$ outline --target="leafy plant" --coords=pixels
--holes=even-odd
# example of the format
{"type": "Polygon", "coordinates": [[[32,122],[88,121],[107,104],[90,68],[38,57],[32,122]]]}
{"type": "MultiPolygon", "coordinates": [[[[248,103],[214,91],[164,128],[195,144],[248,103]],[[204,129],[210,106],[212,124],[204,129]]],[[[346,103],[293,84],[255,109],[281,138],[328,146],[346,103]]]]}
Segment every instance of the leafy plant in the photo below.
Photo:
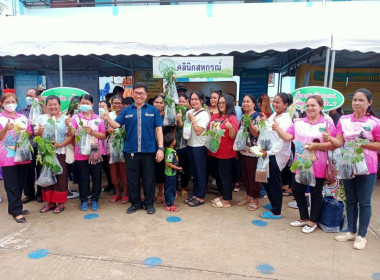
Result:
{"type": "Polygon", "coordinates": [[[220,124],[219,122],[216,122],[214,126],[214,129],[211,129],[201,135],[204,136],[210,135],[211,137],[211,139],[209,143],[211,150],[216,152],[219,149],[220,145],[220,141],[219,141],[221,137],[224,137],[225,129],[221,129],[219,128],[220,124]]]}
{"type": "Polygon", "coordinates": [[[176,111],[177,115],[181,110],[182,117],[182,121],[185,121],[186,119],[186,113],[187,109],[186,106],[182,105],[176,105],[176,111]]]}
{"type": "Polygon", "coordinates": [[[19,148],[25,145],[28,145],[29,150],[33,153],[34,151],[32,146],[31,146],[29,141],[30,137],[28,133],[26,132],[22,132],[21,135],[21,141],[19,141],[16,143],[16,147],[19,148]]]}
{"type": "Polygon", "coordinates": [[[124,146],[124,142],[126,137],[126,131],[124,127],[119,129],[118,129],[111,132],[110,134],[113,138],[113,141],[112,146],[115,148],[119,148],[117,149],[122,150],[124,146]]]}
{"type": "Polygon", "coordinates": [[[259,129],[263,129],[267,128],[267,122],[264,120],[260,120],[257,125],[257,126],[259,129]]]}
{"type": "Polygon", "coordinates": [[[61,167],[55,164],[54,160],[56,156],[55,149],[54,145],[53,145],[52,141],[49,140],[41,137],[42,136],[36,136],[33,141],[38,144],[38,153],[36,159],[37,163],[39,163],[49,168],[54,172],[59,172],[61,171],[61,167]]]}
{"type": "Polygon", "coordinates": [[[356,137],[356,141],[347,142],[346,145],[349,149],[342,149],[342,154],[344,159],[347,160],[351,160],[353,164],[359,163],[360,162],[364,160],[363,151],[364,151],[362,146],[368,144],[369,140],[356,137]]]}
{"type": "Polygon", "coordinates": [[[166,80],[169,86],[170,85],[171,85],[173,81],[172,78],[175,74],[175,68],[173,67],[167,67],[163,72],[163,76],[166,80]]]}
{"type": "Polygon", "coordinates": [[[244,132],[246,133],[248,129],[251,124],[252,120],[252,116],[250,115],[243,115],[242,118],[243,122],[244,132]]]}
{"type": "Polygon", "coordinates": [[[302,160],[298,160],[295,160],[290,168],[291,171],[293,172],[297,170],[300,171],[306,170],[311,168],[312,166],[312,162],[310,161],[300,159],[302,160]]]}
{"type": "Polygon", "coordinates": [[[87,131],[86,127],[83,126],[83,122],[84,121],[80,120],[78,129],[77,130],[78,133],[77,134],[75,137],[75,142],[78,143],[80,142],[82,137],[87,136],[87,131]]]}
{"type": "Polygon", "coordinates": [[[165,106],[171,106],[171,105],[174,101],[174,99],[167,95],[166,96],[164,100],[165,106]]]}

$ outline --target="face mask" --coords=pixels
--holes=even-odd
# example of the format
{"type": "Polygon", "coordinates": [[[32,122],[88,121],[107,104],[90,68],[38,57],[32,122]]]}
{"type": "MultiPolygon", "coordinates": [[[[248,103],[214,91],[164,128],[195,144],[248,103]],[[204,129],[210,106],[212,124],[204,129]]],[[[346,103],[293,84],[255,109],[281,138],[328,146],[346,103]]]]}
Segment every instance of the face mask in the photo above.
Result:
{"type": "Polygon", "coordinates": [[[33,105],[33,98],[31,97],[26,97],[26,104],[29,106],[33,105]]]}
{"type": "Polygon", "coordinates": [[[4,106],[5,110],[7,110],[9,112],[14,112],[16,110],[17,104],[5,104],[4,106]]]}
{"type": "Polygon", "coordinates": [[[80,105],[80,107],[78,108],[80,112],[88,112],[93,108],[89,105],[80,105]]]}
{"type": "Polygon", "coordinates": [[[101,114],[105,112],[105,109],[101,107],[99,109],[99,114],[101,114]]]}

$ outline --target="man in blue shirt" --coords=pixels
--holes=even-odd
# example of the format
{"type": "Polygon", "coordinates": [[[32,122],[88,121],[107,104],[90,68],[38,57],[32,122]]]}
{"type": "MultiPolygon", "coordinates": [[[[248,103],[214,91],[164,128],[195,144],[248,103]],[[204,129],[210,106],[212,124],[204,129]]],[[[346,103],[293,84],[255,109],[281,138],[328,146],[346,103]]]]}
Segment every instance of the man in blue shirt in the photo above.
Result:
{"type": "Polygon", "coordinates": [[[127,171],[127,178],[130,201],[132,205],[127,209],[126,213],[131,214],[143,208],[140,193],[140,178],[142,178],[145,198],[144,203],[147,209],[147,214],[155,214],[155,209],[153,205],[154,201],[155,187],[155,165],[154,161],[161,162],[164,158],[163,135],[162,129],[163,123],[159,111],[153,106],[146,103],[147,95],[147,87],[141,83],[133,85],[133,93],[134,103],[122,110],[115,120],[112,120],[107,113],[102,113],[102,118],[109,123],[112,128],[118,128],[125,124],[126,136],[124,147],[124,153],[126,161],[127,171]]]}

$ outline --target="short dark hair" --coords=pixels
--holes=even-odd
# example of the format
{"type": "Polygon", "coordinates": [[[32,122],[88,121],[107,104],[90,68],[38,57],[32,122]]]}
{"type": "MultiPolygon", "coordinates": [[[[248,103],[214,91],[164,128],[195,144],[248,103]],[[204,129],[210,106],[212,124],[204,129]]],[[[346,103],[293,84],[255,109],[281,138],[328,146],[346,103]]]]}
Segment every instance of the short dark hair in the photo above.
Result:
{"type": "Polygon", "coordinates": [[[80,101],[84,99],[90,101],[93,105],[93,97],[89,94],[85,94],[80,97],[80,101]]]}
{"type": "Polygon", "coordinates": [[[124,88],[120,86],[115,86],[112,93],[114,94],[112,95],[117,94],[121,94],[119,93],[123,94],[124,92],[124,88]]]}
{"type": "Polygon", "coordinates": [[[166,133],[164,136],[164,146],[166,147],[168,147],[172,144],[174,140],[174,134],[172,133],[166,133]]]}
{"type": "Polygon", "coordinates": [[[122,103],[125,105],[129,105],[133,104],[134,100],[132,97],[127,97],[123,99],[122,103]]]}
{"type": "Polygon", "coordinates": [[[203,101],[204,99],[204,95],[202,91],[200,90],[195,90],[190,94],[190,98],[191,100],[191,96],[194,94],[196,94],[199,99],[199,100],[203,101]]]}
{"type": "Polygon", "coordinates": [[[137,89],[138,88],[144,88],[146,92],[147,93],[148,93],[148,89],[146,85],[143,83],[137,83],[133,85],[133,90],[137,89]]]}
{"type": "Polygon", "coordinates": [[[254,104],[256,104],[256,100],[253,94],[248,94],[243,97],[244,100],[244,97],[249,97],[254,104]]]}
{"type": "Polygon", "coordinates": [[[107,108],[110,109],[111,107],[111,105],[109,101],[105,100],[98,102],[101,103],[102,103],[102,102],[106,104],[107,108]]]}
{"type": "Polygon", "coordinates": [[[47,97],[45,103],[48,104],[48,101],[52,100],[56,100],[60,106],[61,103],[59,97],[54,95],[51,95],[47,97]]]}
{"type": "Polygon", "coordinates": [[[156,101],[157,98],[162,98],[164,101],[165,97],[163,94],[159,94],[153,97],[153,102],[156,101]]]}
{"type": "Polygon", "coordinates": [[[30,88],[26,91],[28,92],[30,90],[36,91],[35,92],[37,98],[41,93],[38,89],[34,88],[30,88]]]}
{"type": "Polygon", "coordinates": [[[283,103],[288,105],[289,107],[293,102],[293,96],[290,94],[282,92],[279,93],[275,95],[281,98],[283,103]]]}
{"type": "Polygon", "coordinates": [[[189,100],[189,97],[185,94],[179,94],[179,98],[182,97],[186,99],[187,100],[189,100]]]}

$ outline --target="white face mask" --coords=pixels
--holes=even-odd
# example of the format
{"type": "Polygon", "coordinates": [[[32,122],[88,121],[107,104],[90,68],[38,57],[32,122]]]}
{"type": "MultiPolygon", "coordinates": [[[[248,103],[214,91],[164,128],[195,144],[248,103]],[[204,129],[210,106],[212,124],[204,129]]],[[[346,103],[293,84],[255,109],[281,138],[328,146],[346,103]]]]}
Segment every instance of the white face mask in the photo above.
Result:
{"type": "Polygon", "coordinates": [[[4,106],[5,110],[7,110],[9,112],[14,112],[16,110],[17,104],[5,104],[4,106]]]}

